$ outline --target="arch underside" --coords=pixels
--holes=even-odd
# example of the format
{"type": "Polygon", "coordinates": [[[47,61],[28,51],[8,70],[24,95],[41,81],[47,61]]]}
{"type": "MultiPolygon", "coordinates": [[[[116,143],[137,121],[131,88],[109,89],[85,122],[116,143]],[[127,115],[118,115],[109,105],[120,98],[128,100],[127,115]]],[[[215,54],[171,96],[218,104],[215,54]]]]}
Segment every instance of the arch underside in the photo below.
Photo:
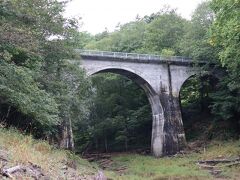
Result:
{"type": "MultiPolygon", "coordinates": [[[[142,88],[145,92],[148,98],[151,105],[152,111],[153,115],[154,114],[158,113],[158,110],[156,113],[156,109],[153,105],[155,100],[154,99],[155,96],[158,96],[154,89],[152,87],[145,79],[133,72],[128,70],[115,68],[108,68],[104,69],[97,71],[93,73],[90,74],[93,75],[101,73],[112,73],[121,75],[126,77],[134,82],[142,88]]],[[[158,108],[162,109],[162,108],[161,104],[158,108]]]]}

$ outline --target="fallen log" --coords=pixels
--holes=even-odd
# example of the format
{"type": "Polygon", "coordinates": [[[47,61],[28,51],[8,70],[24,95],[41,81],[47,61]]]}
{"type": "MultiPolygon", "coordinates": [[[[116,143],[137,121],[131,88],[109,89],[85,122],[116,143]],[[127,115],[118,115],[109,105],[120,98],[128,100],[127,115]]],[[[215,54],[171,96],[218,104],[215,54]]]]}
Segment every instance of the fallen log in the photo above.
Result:
{"type": "Polygon", "coordinates": [[[239,165],[240,164],[240,160],[239,162],[232,163],[221,166],[224,167],[230,167],[235,165],[239,165]]]}
{"type": "Polygon", "coordinates": [[[226,164],[218,166],[214,165],[210,165],[199,163],[196,164],[202,168],[209,169],[219,168],[228,167],[230,167],[235,165],[239,165],[240,163],[240,161],[236,161],[238,162],[229,163],[231,164],[226,164]]]}
{"type": "Polygon", "coordinates": [[[2,169],[2,172],[1,172],[3,176],[10,177],[8,178],[13,178],[11,174],[18,171],[22,169],[23,168],[19,165],[11,168],[6,169],[2,169]]]}
{"type": "Polygon", "coordinates": [[[86,158],[87,161],[91,162],[96,160],[97,159],[93,157],[91,158],[86,158]]]}
{"type": "Polygon", "coordinates": [[[0,161],[2,161],[6,162],[9,161],[5,158],[0,156],[0,161]]]}
{"type": "Polygon", "coordinates": [[[233,162],[240,161],[240,158],[237,158],[233,159],[220,159],[206,160],[201,160],[197,162],[202,164],[204,163],[207,164],[205,163],[209,164],[213,164],[224,163],[229,163],[233,162]]]}
{"type": "Polygon", "coordinates": [[[202,168],[207,169],[213,169],[217,167],[215,166],[209,165],[198,163],[196,164],[202,168]]]}

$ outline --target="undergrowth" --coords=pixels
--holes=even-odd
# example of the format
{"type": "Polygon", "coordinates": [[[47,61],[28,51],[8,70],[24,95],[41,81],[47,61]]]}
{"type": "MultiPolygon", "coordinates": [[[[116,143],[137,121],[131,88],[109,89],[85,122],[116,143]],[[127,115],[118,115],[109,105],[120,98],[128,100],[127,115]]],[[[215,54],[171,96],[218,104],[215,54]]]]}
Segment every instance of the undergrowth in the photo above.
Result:
{"type": "Polygon", "coordinates": [[[82,159],[78,156],[66,150],[60,150],[55,148],[44,141],[38,140],[33,139],[31,136],[22,134],[15,129],[12,128],[8,129],[0,128],[0,150],[7,152],[8,159],[10,163],[14,166],[20,164],[25,165],[31,163],[36,165],[42,168],[46,172],[49,177],[59,177],[60,171],[65,164],[72,164],[76,170],[79,175],[93,175],[96,171],[96,167],[91,164],[85,160],[82,159]]]}
{"type": "MultiPolygon", "coordinates": [[[[184,179],[195,180],[215,179],[216,177],[210,174],[209,171],[200,168],[197,164],[197,160],[206,160],[220,158],[232,158],[240,156],[240,141],[213,141],[201,149],[198,153],[193,152],[183,155],[179,155],[170,157],[158,158],[158,159],[151,156],[146,156],[135,154],[123,153],[112,155],[113,162],[111,166],[113,168],[104,171],[105,175],[110,179],[117,180],[140,180],[177,179],[179,180],[184,179]],[[123,171],[119,172],[114,170],[119,168],[117,167],[125,167],[123,171]]],[[[30,136],[24,135],[13,129],[8,129],[0,128],[0,151],[4,151],[8,153],[8,159],[12,166],[20,164],[26,164],[30,163],[35,164],[42,168],[46,172],[49,177],[59,177],[63,164],[74,164],[75,168],[79,175],[79,176],[92,175],[97,172],[97,167],[84,160],[78,156],[66,150],[60,150],[55,148],[44,141],[34,139],[30,136]]],[[[222,167],[221,179],[240,179],[240,165],[230,167],[222,167]]]]}
{"type": "MultiPolygon", "coordinates": [[[[240,156],[240,141],[234,141],[226,142],[214,141],[202,149],[199,153],[191,153],[183,155],[179,155],[170,157],[166,157],[157,159],[153,157],[149,156],[145,156],[133,154],[120,154],[113,157],[113,166],[123,166],[128,168],[122,173],[107,170],[105,172],[107,176],[111,179],[118,180],[147,180],[145,179],[153,180],[176,179],[180,180],[185,179],[193,180],[195,179],[199,180],[214,179],[218,177],[211,175],[209,170],[205,170],[200,168],[197,164],[197,160],[205,160],[221,158],[221,159],[228,158],[232,158],[240,156]]],[[[236,166],[221,168],[222,172],[219,176],[219,178],[224,179],[240,179],[240,166],[238,165],[236,166]]]]}

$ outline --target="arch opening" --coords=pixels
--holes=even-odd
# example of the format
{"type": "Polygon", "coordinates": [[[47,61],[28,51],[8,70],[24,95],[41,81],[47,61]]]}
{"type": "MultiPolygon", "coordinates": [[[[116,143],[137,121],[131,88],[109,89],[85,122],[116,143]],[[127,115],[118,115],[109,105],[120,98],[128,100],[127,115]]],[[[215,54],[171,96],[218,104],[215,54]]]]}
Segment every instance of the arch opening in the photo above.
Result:
{"type": "MultiPolygon", "coordinates": [[[[158,114],[163,114],[162,106],[161,106],[159,98],[157,99],[158,96],[149,83],[141,77],[135,73],[128,70],[116,68],[107,68],[91,73],[88,74],[96,76],[97,74],[110,73],[122,75],[118,77],[126,77],[125,80],[127,79],[127,81],[134,82],[141,91],[143,92],[144,96],[147,96],[147,105],[152,108],[148,110],[148,114],[151,116],[152,113],[152,117],[149,117],[148,126],[150,123],[150,130],[152,130],[152,133],[148,132],[151,138],[151,147],[152,153],[156,156],[160,156],[162,153],[162,135],[163,127],[162,129],[162,130],[158,128],[160,125],[164,126],[163,125],[161,118],[163,117],[158,114]],[[158,120],[156,124],[156,119],[158,120]],[[158,126],[157,128],[155,127],[158,126]]],[[[142,110],[140,107],[140,110],[144,111],[144,107],[142,110]]],[[[137,126],[133,122],[133,126],[137,126]]],[[[150,147],[150,143],[148,143],[148,147],[150,147]]],[[[112,130],[108,128],[109,132],[112,130]]],[[[121,138],[125,139],[122,135],[121,138]]],[[[117,116],[117,117],[121,119],[121,117],[117,116]]],[[[143,127],[143,130],[147,128],[143,127]]],[[[125,120],[129,117],[125,118],[125,120]]]]}
{"type": "Polygon", "coordinates": [[[201,76],[194,74],[184,81],[184,82],[180,89],[179,96],[179,102],[181,110],[182,118],[186,139],[188,142],[202,139],[206,139],[208,137],[204,137],[208,134],[206,131],[209,127],[212,119],[213,119],[210,108],[211,100],[210,93],[213,92],[216,85],[217,79],[211,75],[205,74],[201,76]]]}
{"type": "Polygon", "coordinates": [[[98,144],[95,149],[98,151],[112,152],[121,151],[127,151],[137,149],[150,149],[151,135],[152,122],[151,111],[151,106],[145,93],[138,85],[134,83],[129,79],[117,74],[109,73],[102,73],[100,74],[95,74],[92,78],[93,85],[95,89],[95,94],[94,107],[95,117],[91,120],[95,120],[96,126],[97,127],[101,126],[102,130],[95,138],[98,144]],[[104,128],[102,125],[100,124],[104,124],[104,128]],[[106,132],[103,132],[105,128],[106,132]]]}
{"type": "Polygon", "coordinates": [[[127,70],[118,68],[106,68],[92,73],[91,72],[90,76],[102,73],[109,73],[118,74],[123,76],[126,77],[131,80],[139,86],[144,90],[148,98],[149,102],[151,106],[152,112],[153,115],[158,114],[159,114],[159,110],[160,108],[162,114],[163,112],[161,104],[159,106],[161,107],[156,107],[155,98],[157,95],[157,94],[151,86],[146,80],[135,73],[128,69],[127,70]]]}

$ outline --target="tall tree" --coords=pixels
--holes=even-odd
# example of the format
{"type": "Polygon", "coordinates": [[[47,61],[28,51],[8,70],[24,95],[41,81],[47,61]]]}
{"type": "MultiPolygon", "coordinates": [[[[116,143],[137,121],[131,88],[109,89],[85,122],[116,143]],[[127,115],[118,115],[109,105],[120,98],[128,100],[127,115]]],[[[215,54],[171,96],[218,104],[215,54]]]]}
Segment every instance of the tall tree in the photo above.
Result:
{"type": "Polygon", "coordinates": [[[202,60],[210,62],[216,62],[217,56],[217,48],[215,48],[211,45],[209,40],[210,36],[209,30],[214,20],[214,13],[212,9],[210,7],[210,2],[207,1],[200,4],[194,12],[191,19],[190,23],[186,27],[186,32],[185,34],[179,43],[179,48],[182,55],[194,58],[196,60],[202,60]]]}
{"type": "Polygon", "coordinates": [[[169,50],[173,51],[172,55],[174,54],[178,55],[179,51],[177,47],[177,44],[185,32],[184,29],[187,24],[187,21],[181,17],[177,15],[175,11],[172,11],[165,13],[158,16],[149,24],[147,30],[145,47],[148,51],[149,53],[153,53],[160,54],[165,51],[169,50]]]}
{"type": "Polygon", "coordinates": [[[213,107],[213,112],[221,118],[223,119],[232,120],[236,123],[238,122],[238,130],[240,130],[240,82],[240,70],[240,50],[239,52],[240,44],[240,0],[212,0],[211,6],[215,14],[215,20],[213,25],[211,29],[211,44],[220,48],[219,57],[221,65],[227,69],[224,77],[219,85],[219,91],[213,95],[215,102],[212,107],[213,107]]]}
{"type": "MultiPolygon", "coordinates": [[[[40,128],[43,132],[50,130],[51,134],[56,134],[58,129],[67,129],[66,141],[62,144],[73,144],[68,142],[72,141],[71,124],[73,119],[79,119],[76,113],[76,105],[79,109],[83,105],[85,98],[80,96],[80,91],[84,97],[89,88],[88,82],[86,79],[83,71],[75,65],[70,64],[66,59],[78,57],[75,48],[82,45],[87,41],[87,37],[78,32],[78,21],[75,19],[68,19],[63,17],[64,9],[67,1],[47,0],[2,0],[0,6],[0,51],[1,65],[0,82],[1,91],[0,92],[0,98],[11,107],[16,108],[20,114],[25,114],[31,117],[33,122],[46,123],[50,128],[40,128]],[[85,41],[80,41],[82,36],[86,37],[85,41]]],[[[38,132],[39,138],[44,136],[38,132]]],[[[37,129],[31,133],[38,133],[37,129]]],[[[5,114],[9,114],[7,109],[5,114]]],[[[61,134],[66,134],[64,130],[61,134]]],[[[34,127],[39,128],[39,126],[34,127]]]]}

